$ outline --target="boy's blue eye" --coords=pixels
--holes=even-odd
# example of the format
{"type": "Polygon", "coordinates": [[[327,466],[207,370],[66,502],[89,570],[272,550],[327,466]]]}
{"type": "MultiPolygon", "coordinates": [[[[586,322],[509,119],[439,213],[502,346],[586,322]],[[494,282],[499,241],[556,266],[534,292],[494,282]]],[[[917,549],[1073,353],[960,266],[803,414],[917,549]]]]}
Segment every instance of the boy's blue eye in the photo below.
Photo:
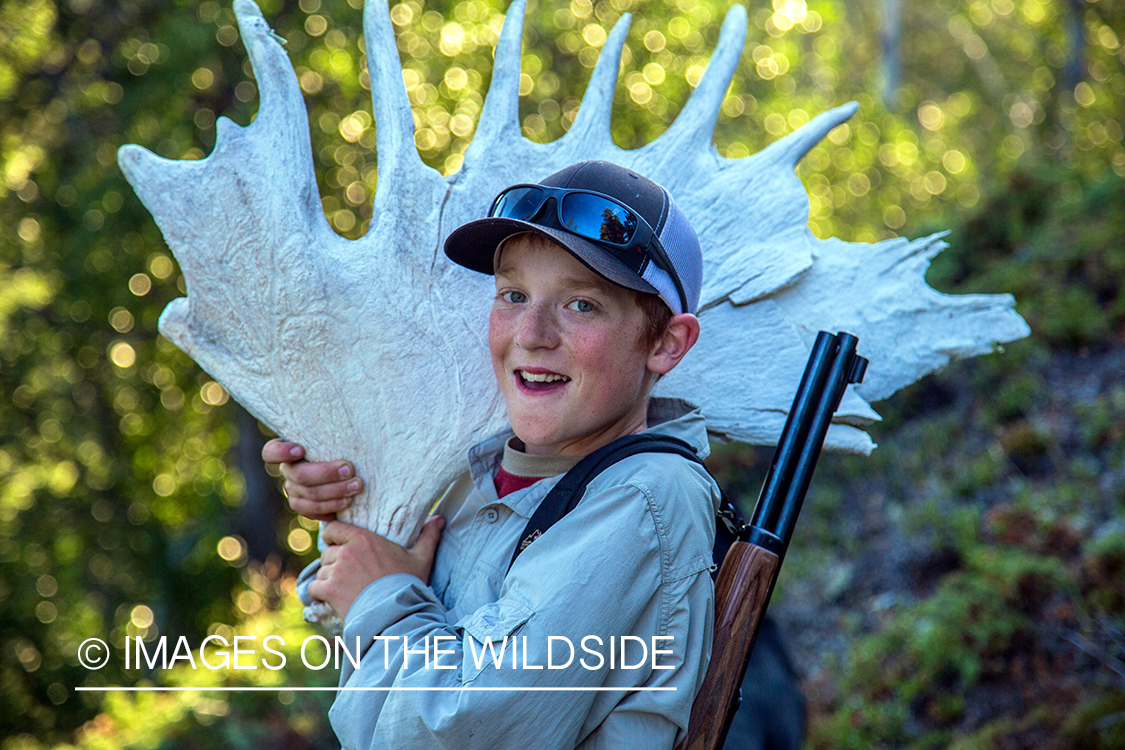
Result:
{"type": "Polygon", "coordinates": [[[507,301],[511,303],[522,303],[526,301],[526,295],[518,291],[509,291],[502,294],[502,297],[507,301]]]}
{"type": "Polygon", "coordinates": [[[594,305],[587,300],[579,299],[570,303],[570,307],[576,311],[584,313],[594,311],[594,305]]]}

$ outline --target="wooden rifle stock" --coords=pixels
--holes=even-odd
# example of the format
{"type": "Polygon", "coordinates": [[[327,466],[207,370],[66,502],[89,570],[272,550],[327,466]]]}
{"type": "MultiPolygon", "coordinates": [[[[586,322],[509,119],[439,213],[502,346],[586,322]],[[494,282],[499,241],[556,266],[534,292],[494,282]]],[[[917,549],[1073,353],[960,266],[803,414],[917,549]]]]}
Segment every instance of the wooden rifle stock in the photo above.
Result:
{"type": "Polygon", "coordinates": [[[687,736],[677,750],[717,750],[722,746],[737,706],[737,696],[753,647],[833,414],[837,410],[847,384],[862,382],[869,361],[856,354],[857,337],[847,333],[832,334],[821,331],[816,340],[768,472],[750,525],[742,527],[725,557],[716,582],[716,614],[711,661],[693,705],[687,736]]]}

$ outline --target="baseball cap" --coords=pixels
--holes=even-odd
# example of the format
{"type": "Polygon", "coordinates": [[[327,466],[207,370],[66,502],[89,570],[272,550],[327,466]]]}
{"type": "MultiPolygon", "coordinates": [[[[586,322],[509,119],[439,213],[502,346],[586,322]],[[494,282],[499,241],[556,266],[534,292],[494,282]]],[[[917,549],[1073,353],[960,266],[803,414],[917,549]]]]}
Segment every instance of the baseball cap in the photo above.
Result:
{"type": "MultiPolygon", "coordinates": [[[[494,201],[492,213],[496,213],[507,195],[531,195],[532,214],[519,218],[496,216],[471,221],[452,231],[443,245],[448,258],[471,270],[492,275],[496,247],[510,236],[526,232],[538,234],[558,244],[600,276],[623,287],[659,295],[674,313],[697,311],[702,281],[702,256],[698,238],[686,216],[661,186],[630,170],[605,161],[591,161],[574,164],[543,179],[540,183],[509,187],[494,201]],[[605,206],[604,202],[592,201],[583,192],[611,198],[647,223],[660,248],[621,245],[610,241],[601,241],[585,227],[602,224],[601,214],[583,217],[579,214],[605,206]],[[572,201],[566,191],[581,191],[572,201]],[[668,262],[659,259],[661,248],[668,262]],[[567,225],[560,221],[560,214],[567,219],[567,225]],[[549,190],[534,191],[536,185],[549,190]],[[683,301],[676,282],[683,289],[683,301]]],[[[632,232],[633,238],[641,239],[646,233],[643,229],[632,232]]],[[[623,214],[627,228],[632,217],[623,214]]],[[[619,234],[623,224],[614,225],[619,234]]]]}

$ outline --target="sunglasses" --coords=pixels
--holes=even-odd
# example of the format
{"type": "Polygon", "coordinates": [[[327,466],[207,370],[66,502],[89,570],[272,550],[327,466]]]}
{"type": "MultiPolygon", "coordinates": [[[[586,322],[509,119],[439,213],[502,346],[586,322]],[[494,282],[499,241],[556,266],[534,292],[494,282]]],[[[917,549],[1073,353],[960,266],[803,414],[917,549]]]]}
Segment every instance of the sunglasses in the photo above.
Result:
{"type": "Polygon", "coordinates": [[[534,223],[533,219],[541,212],[549,198],[555,199],[558,224],[564,229],[579,237],[596,242],[639,276],[646,262],[650,261],[669,275],[675,285],[684,313],[688,310],[687,298],[677,273],[653,229],[641,216],[627,206],[608,196],[588,190],[549,187],[523,184],[510,187],[501,192],[494,201],[488,214],[489,218],[505,218],[534,223]]]}

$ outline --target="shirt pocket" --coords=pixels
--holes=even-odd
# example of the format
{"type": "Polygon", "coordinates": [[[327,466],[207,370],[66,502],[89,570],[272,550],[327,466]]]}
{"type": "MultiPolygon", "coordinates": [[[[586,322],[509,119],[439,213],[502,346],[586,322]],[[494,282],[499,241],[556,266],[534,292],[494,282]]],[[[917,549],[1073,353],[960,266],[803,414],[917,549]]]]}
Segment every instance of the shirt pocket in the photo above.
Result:
{"type": "Polygon", "coordinates": [[[463,647],[462,684],[466,684],[476,679],[485,668],[501,669],[511,665],[516,651],[515,634],[534,614],[530,606],[511,598],[506,598],[485,605],[458,621],[455,626],[464,630],[465,636],[463,647]]]}

